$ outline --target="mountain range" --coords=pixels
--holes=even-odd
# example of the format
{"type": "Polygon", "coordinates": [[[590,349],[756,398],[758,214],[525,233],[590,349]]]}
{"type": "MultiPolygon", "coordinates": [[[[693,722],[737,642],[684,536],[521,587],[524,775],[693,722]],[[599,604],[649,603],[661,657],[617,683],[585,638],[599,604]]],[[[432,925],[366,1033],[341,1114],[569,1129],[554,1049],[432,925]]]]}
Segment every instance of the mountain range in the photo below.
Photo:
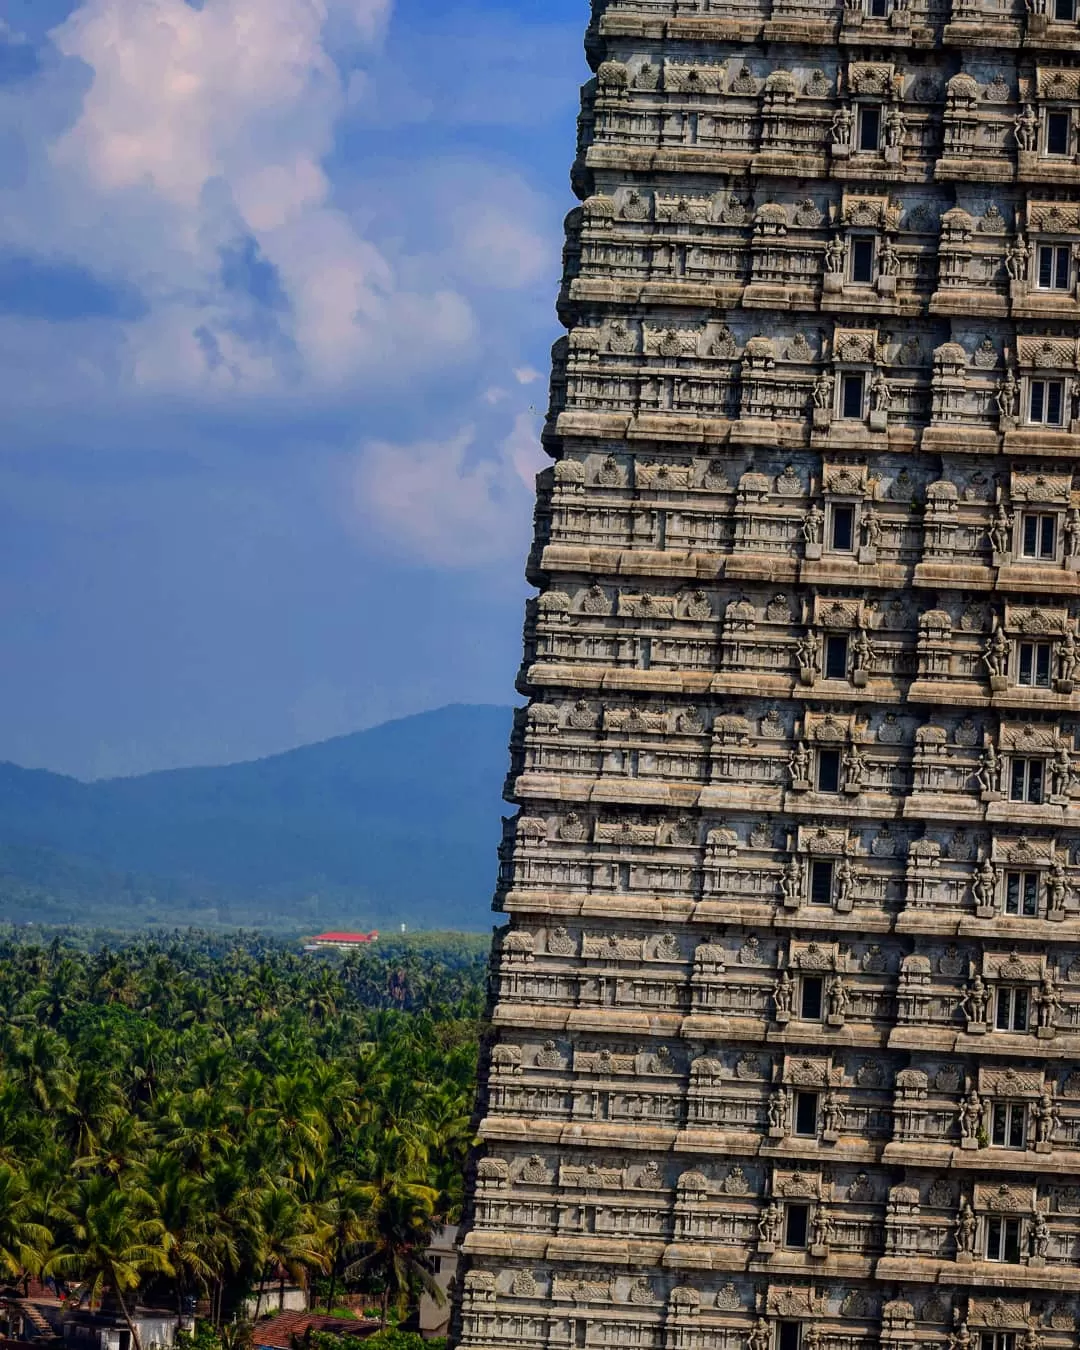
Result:
{"type": "Polygon", "coordinates": [[[0,921],[122,926],[202,924],[310,931],[330,925],[489,928],[499,839],[512,710],[504,707],[454,705],[252,762],[85,783],[66,776],[0,763],[0,921]]]}

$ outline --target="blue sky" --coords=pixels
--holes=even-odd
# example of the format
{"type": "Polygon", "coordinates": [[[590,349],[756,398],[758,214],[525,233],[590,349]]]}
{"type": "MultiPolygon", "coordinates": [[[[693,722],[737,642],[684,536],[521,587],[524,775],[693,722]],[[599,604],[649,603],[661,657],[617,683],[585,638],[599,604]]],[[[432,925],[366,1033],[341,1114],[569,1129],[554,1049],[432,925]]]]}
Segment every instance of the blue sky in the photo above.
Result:
{"type": "Polygon", "coordinates": [[[453,701],[511,701],[519,652],[523,579],[550,344],[559,333],[553,310],[577,104],[587,0],[41,0],[0,0],[0,614],[6,659],[0,666],[0,757],[89,777],[251,757],[453,701]]]}

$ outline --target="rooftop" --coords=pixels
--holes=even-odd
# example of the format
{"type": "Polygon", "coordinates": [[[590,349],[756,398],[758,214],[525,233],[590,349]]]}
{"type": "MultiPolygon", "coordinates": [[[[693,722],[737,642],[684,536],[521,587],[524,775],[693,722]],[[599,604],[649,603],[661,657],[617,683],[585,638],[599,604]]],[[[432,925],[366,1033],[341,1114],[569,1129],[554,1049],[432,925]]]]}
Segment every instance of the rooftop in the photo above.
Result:
{"type": "Polygon", "coordinates": [[[284,1313],[261,1322],[254,1327],[252,1338],[256,1350],[292,1350],[294,1339],[299,1340],[309,1331],[326,1332],[337,1335],[366,1338],[380,1329],[379,1321],[372,1319],[354,1319],[314,1313],[297,1311],[284,1313]]]}

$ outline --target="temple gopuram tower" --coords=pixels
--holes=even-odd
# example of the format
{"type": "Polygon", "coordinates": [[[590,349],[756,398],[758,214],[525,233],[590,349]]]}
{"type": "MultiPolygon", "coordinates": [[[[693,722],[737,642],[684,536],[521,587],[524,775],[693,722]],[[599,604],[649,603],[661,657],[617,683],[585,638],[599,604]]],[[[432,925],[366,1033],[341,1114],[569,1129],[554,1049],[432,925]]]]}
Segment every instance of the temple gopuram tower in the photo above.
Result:
{"type": "Polygon", "coordinates": [[[492,1035],[481,1079],[481,1148],[470,1190],[457,1344],[476,1350],[1077,1350],[1080,1309],[1080,528],[1080,30],[1072,0],[594,0],[571,211],[546,443],[554,464],[540,476],[518,715],[497,906],[507,916],[493,955],[492,1035]]]}

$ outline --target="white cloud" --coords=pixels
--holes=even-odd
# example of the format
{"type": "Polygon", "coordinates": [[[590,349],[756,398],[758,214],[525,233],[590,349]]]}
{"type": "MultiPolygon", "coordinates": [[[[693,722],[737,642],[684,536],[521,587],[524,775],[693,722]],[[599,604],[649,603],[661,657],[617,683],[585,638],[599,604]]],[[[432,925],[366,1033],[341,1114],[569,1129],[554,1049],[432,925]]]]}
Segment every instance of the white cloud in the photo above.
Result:
{"type": "Polygon", "coordinates": [[[477,429],[468,426],[445,441],[424,440],[405,445],[377,440],[364,446],[354,472],[354,487],[358,509],[376,527],[393,551],[412,554],[432,564],[464,568],[483,566],[497,560],[521,556],[528,533],[534,475],[547,462],[539,446],[536,418],[523,412],[491,457],[476,456],[477,429]]]}
{"type": "Polygon", "coordinates": [[[541,373],[531,366],[523,366],[517,368],[513,371],[516,380],[520,385],[527,386],[532,384],[542,378],[541,373]]]}

